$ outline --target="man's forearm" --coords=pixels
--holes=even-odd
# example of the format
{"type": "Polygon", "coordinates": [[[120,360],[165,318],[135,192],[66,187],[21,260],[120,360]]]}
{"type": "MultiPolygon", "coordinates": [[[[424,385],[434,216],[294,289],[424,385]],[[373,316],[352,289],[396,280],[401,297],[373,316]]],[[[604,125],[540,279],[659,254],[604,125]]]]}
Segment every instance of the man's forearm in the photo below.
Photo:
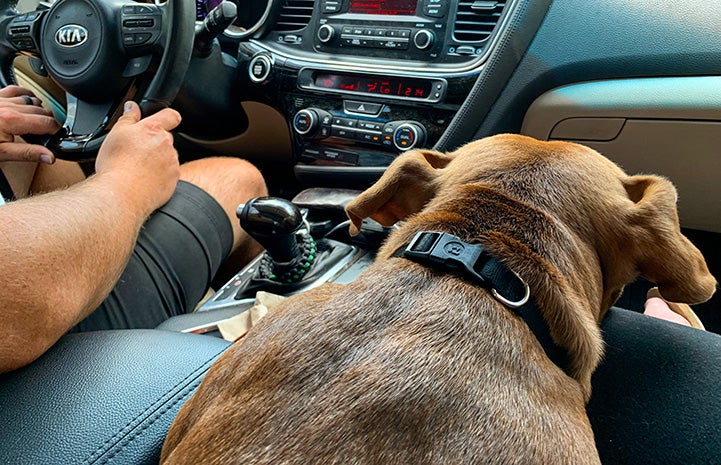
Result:
{"type": "Polygon", "coordinates": [[[0,371],[7,371],[30,362],[46,350],[63,334],[98,306],[114,286],[130,255],[139,230],[150,211],[139,191],[128,187],[125,180],[109,175],[99,175],[66,190],[12,203],[0,208],[0,308],[0,325],[5,333],[5,341],[0,343],[0,371]]]}

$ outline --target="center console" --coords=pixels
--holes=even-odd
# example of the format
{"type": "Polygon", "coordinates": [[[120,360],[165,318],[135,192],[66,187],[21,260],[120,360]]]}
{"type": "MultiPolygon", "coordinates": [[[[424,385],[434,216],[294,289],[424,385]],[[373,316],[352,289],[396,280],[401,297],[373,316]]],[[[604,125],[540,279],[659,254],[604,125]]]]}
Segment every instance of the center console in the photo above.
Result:
{"type": "Polygon", "coordinates": [[[363,188],[376,179],[398,154],[414,148],[433,147],[447,128],[470,92],[515,1],[416,0],[285,0],[254,38],[240,42],[238,56],[241,70],[247,70],[243,84],[249,99],[265,102],[285,115],[292,137],[296,177],[302,184],[363,188]],[[308,3],[306,12],[302,13],[299,3],[308,3]]]}

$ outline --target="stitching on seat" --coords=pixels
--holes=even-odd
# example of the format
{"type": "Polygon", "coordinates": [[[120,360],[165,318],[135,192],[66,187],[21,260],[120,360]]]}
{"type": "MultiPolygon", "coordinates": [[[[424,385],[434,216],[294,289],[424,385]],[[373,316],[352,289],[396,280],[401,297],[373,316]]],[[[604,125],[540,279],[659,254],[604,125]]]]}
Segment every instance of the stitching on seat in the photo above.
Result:
{"type": "Polygon", "coordinates": [[[122,443],[115,444],[116,450],[104,460],[95,463],[103,464],[107,464],[130,443],[140,436],[143,432],[151,426],[174,406],[181,401],[196,391],[201,381],[197,381],[189,386],[189,389],[181,396],[175,399],[172,403],[167,405],[164,409],[159,412],[131,436],[127,437],[122,443]]]}
{"type": "MultiPolygon", "coordinates": [[[[92,454],[83,461],[83,464],[93,463],[112,448],[120,444],[114,440],[128,434],[141,423],[153,417],[153,413],[157,412],[159,408],[171,398],[178,395],[184,389],[191,388],[169,405],[171,407],[184,398],[198,386],[200,381],[194,383],[189,385],[188,380],[195,379],[207,370],[208,366],[228,347],[224,347],[208,359],[199,367],[169,389],[160,397],[136,416],[130,420],[118,431],[97,448],[92,454]]],[[[161,410],[157,417],[163,416],[167,409],[161,410]]],[[[148,427],[158,419],[154,417],[148,427]]],[[[131,440],[136,438],[133,436],[131,440]]]]}

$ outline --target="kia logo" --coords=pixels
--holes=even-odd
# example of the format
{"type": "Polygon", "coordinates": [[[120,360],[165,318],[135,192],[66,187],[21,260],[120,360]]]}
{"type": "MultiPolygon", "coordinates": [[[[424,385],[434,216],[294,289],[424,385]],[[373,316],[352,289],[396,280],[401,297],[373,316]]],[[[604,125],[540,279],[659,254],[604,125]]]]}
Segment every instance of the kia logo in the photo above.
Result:
{"type": "Polygon", "coordinates": [[[86,42],[88,37],[88,30],[82,26],[73,24],[69,24],[61,27],[56,31],[55,40],[60,46],[70,48],[79,46],[86,42]]]}

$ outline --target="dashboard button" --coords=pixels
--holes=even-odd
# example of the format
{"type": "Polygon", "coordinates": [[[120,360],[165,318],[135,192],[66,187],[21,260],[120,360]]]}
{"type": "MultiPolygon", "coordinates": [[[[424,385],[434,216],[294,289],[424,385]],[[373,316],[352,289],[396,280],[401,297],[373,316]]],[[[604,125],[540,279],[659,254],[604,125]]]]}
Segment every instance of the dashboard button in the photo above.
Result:
{"type": "Polygon", "coordinates": [[[377,131],[381,131],[382,127],[381,123],[366,121],[360,120],[357,124],[357,128],[362,129],[377,131]]]}
{"type": "Polygon", "coordinates": [[[326,13],[334,13],[340,10],[340,3],[336,1],[325,1],[322,5],[323,12],[326,13]]]}
{"type": "Polygon", "coordinates": [[[357,139],[364,142],[377,143],[381,142],[381,132],[364,132],[366,131],[357,133],[357,139]]]}
{"type": "Polygon", "coordinates": [[[338,117],[334,117],[336,118],[333,118],[332,124],[336,126],[340,126],[350,128],[356,127],[357,120],[349,118],[338,117]]]}
{"type": "Polygon", "coordinates": [[[353,139],[356,138],[356,131],[352,129],[347,129],[343,127],[331,126],[331,135],[337,137],[349,139],[353,139]]]}
{"type": "Polygon", "coordinates": [[[335,34],[335,30],[333,26],[326,24],[319,27],[317,32],[317,36],[321,43],[328,43],[334,38],[335,34]]]}
{"type": "Polygon", "coordinates": [[[382,104],[363,102],[348,100],[343,101],[344,107],[344,111],[346,112],[369,115],[375,115],[381,112],[382,104]]]}
{"type": "Polygon", "coordinates": [[[251,59],[249,66],[249,76],[251,81],[258,84],[266,82],[270,74],[272,67],[272,63],[269,57],[262,55],[258,55],[251,59]]]}
{"type": "Polygon", "coordinates": [[[426,50],[432,47],[435,38],[434,34],[430,31],[425,29],[421,29],[414,34],[413,41],[414,45],[420,50],[426,50]]]}

